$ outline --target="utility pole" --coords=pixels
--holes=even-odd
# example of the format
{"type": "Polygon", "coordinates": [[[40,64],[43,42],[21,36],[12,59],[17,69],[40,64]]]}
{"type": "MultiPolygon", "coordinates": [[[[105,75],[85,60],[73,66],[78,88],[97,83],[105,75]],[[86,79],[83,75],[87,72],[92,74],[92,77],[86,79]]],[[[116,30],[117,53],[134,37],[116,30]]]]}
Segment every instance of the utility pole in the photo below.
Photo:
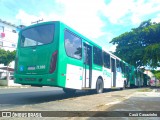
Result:
{"type": "Polygon", "coordinates": [[[30,23],[32,24],[36,23],[37,24],[42,21],[43,21],[43,17],[41,20],[38,20],[30,23]]]}
{"type": "Polygon", "coordinates": [[[2,27],[2,31],[4,32],[4,26],[1,26],[0,27],[2,27]]]}

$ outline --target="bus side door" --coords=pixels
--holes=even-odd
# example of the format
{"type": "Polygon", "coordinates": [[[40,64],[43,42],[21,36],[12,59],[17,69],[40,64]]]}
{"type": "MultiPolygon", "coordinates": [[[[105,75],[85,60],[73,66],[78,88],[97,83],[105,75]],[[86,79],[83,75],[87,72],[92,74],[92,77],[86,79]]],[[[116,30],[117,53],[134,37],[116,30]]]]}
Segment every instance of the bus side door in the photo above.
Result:
{"type": "Polygon", "coordinates": [[[92,73],[92,46],[89,45],[85,43],[83,43],[84,53],[84,67],[83,71],[84,69],[83,74],[83,85],[81,85],[85,88],[91,88],[92,73]]]}

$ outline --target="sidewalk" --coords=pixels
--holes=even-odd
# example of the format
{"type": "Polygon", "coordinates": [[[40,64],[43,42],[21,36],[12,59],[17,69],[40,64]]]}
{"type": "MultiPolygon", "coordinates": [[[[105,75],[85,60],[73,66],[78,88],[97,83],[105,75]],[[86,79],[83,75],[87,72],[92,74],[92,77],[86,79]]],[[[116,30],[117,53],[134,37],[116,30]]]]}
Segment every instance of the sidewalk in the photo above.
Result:
{"type": "Polygon", "coordinates": [[[4,89],[15,88],[28,88],[32,86],[23,85],[21,86],[0,86],[0,89],[4,89]]]}

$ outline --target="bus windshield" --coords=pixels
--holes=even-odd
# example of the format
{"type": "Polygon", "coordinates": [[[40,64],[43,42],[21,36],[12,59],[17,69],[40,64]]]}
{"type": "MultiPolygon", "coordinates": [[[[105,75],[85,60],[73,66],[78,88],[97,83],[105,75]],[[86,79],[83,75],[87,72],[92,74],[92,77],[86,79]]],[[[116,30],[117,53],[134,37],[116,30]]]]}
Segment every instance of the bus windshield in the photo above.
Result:
{"type": "Polygon", "coordinates": [[[46,25],[43,25],[30,28],[23,31],[22,30],[20,42],[21,47],[27,47],[32,46],[43,45],[51,43],[53,41],[54,31],[54,24],[50,24],[46,25]]]}

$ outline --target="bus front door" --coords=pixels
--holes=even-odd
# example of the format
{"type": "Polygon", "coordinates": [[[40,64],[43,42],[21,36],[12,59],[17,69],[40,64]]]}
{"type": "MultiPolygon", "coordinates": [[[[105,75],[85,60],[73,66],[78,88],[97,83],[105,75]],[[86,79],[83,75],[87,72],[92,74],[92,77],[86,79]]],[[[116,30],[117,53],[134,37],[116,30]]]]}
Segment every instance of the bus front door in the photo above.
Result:
{"type": "Polygon", "coordinates": [[[89,45],[85,43],[83,44],[84,52],[84,64],[83,79],[83,88],[91,88],[92,73],[92,47],[89,45]]]}

